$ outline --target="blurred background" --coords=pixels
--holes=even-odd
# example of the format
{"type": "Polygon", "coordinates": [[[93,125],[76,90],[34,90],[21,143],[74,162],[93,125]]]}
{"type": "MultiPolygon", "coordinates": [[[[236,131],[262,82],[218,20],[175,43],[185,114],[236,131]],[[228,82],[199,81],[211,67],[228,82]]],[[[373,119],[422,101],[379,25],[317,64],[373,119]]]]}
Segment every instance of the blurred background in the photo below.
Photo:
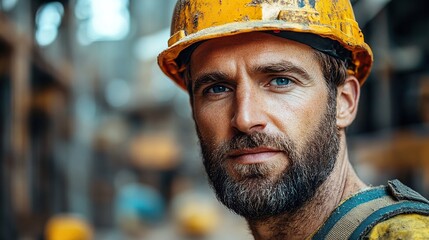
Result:
{"type": "MultiPolygon", "coordinates": [[[[156,63],[157,54],[165,48],[169,33],[170,18],[176,0],[0,0],[0,222],[0,239],[73,239],[132,239],[252,239],[244,221],[219,205],[207,183],[200,158],[199,149],[187,95],[162,74],[156,63]]],[[[353,4],[357,19],[375,55],[374,67],[371,75],[363,87],[357,120],[348,130],[351,159],[359,174],[366,182],[376,185],[385,183],[387,179],[397,178],[429,198],[429,15],[424,0],[354,0],[353,4]]]]}

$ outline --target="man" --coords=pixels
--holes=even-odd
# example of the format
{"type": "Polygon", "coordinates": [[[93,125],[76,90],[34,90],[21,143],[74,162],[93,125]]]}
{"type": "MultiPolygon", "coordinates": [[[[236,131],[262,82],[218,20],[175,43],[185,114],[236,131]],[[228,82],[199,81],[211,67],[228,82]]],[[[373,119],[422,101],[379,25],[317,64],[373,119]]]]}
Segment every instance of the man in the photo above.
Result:
{"type": "Polygon", "coordinates": [[[369,188],[355,173],[348,158],[345,130],[352,122],[356,116],[361,86],[369,74],[372,62],[372,53],[355,21],[350,3],[346,0],[329,1],[325,0],[252,1],[248,0],[182,0],[177,3],[172,22],[172,35],[169,41],[169,48],[160,54],[158,61],[162,70],[180,86],[189,92],[193,115],[201,145],[206,171],[218,198],[223,204],[245,218],[255,239],[348,239],[392,237],[396,239],[429,238],[429,202],[418,194],[397,181],[391,181],[387,187],[369,188]]]}

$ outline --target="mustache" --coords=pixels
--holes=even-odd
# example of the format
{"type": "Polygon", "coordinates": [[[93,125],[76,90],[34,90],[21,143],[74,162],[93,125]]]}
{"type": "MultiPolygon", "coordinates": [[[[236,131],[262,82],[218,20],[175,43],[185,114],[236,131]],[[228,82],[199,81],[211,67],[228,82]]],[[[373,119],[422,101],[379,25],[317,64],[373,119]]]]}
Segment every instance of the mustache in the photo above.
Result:
{"type": "Polygon", "coordinates": [[[244,149],[249,149],[261,147],[266,147],[275,149],[283,152],[287,155],[293,154],[292,149],[296,149],[292,141],[283,135],[270,134],[261,132],[255,132],[250,134],[242,134],[244,133],[234,135],[231,139],[226,141],[218,146],[211,154],[216,154],[217,158],[225,159],[227,155],[230,151],[244,149]]]}

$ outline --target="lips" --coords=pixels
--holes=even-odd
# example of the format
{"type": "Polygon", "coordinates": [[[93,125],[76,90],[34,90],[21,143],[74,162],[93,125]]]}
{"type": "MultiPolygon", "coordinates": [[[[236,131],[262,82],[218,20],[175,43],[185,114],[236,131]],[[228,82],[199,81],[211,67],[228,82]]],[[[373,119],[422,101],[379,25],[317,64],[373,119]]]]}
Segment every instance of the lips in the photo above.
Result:
{"type": "Polygon", "coordinates": [[[232,160],[237,163],[244,164],[249,164],[260,163],[268,161],[277,155],[282,153],[283,152],[277,149],[262,147],[258,147],[260,148],[244,149],[234,150],[232,151],[228,154],[228,158],[232,160]]]}

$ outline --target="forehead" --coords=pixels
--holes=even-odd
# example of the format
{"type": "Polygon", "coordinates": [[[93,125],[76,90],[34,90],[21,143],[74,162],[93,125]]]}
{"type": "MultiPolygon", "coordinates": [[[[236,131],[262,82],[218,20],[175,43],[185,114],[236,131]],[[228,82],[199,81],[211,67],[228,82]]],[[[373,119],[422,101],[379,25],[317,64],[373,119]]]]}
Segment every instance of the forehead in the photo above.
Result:
{"type": "Polygon", "coordinates": [[[253,32],[251,33],[245,33],[232,36],[218,38],[209,40],[199,45],[192,54],[190,63],[192,67],[192,73],[195,70],[213,69],[213,67],[222,68],[232,62],[236,63],[238,62],[249,65],[262,65],[268,62],[283,61],[287,61],[293,64],[301,67],[311,72],[314,70],[321,74],[319,63],[316,58],[313,49],[307,45],[270,34],[259,32],[253,32]]]}

